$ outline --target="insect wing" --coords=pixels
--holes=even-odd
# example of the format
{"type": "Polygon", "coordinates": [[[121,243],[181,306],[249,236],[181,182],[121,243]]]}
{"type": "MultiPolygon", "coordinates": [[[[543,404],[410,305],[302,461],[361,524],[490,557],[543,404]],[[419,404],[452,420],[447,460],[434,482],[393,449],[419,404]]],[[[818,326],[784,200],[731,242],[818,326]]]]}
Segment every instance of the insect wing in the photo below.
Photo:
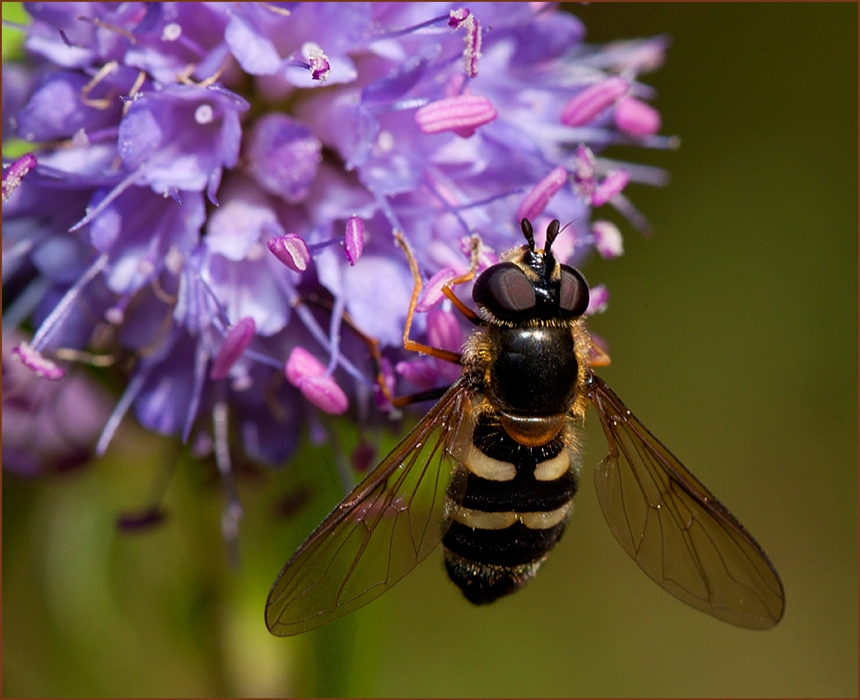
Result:
{"type": "Polygon", "coordinates": [[[746,530],[731,514],[636,418],[601,379],[593,375],[588,393],[599,414],[609,446],[609,454],[595,469],[595,483],[599,502],[605,518],[617,540],[644,572],[672,595],[695,608],[738,626],[755,629],[768,629],[780,621],[784,608],[784,591],[777,573],[763,550],[746,530]]]}
{"type": "Polygon", "coordinates": [[[449,453],[464,415],[467,393],[458,381],[448,390],[434,407],[367,478],[350,493],[309,537],[286,564],[273,585],[266,606],[266,623],[272,633],[279,636],[293,635],[316,628],[353,611],[379,596],[409,572],[439,544],[449,525],[450,499],[457,503],[465,491],[465,472],[453,464],[449,453]]]}

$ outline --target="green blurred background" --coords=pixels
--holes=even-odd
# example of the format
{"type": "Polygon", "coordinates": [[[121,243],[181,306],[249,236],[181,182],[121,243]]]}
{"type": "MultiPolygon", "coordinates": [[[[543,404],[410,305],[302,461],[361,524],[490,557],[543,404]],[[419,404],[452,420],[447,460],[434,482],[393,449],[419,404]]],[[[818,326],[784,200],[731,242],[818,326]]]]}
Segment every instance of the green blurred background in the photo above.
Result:
{"type": "MultiPolygon", "coordinates": [[[[159,463],[175,459],[173,444],[126,425],[107,457],[84,472],[37,482],[3,477],[3,695],[302,695],[463,696],[858,696],[857,421],[857,4],[596,4],[573,8],[595,42],[665,33],[673,39],[665,67],[643,79],[657,89],[665,133],[682,137],[675,152],[610,151],[606,155],[664,166],[673,176],[666,188],[630,187],[629,195],[655,226],[656,235],[646,240],[624,225],[626,255],[609,263],[594,259],[584,270],[592,283],[607,283],[612,293],[610,310],[591,324],[609,342],[614,363],[601,374],[636,413],[747,526],[771,556],[785,583],[788,611],[778,627],[764,634],[737,629],[689,609],[652,584],[618,547],[600,515],[587,472],[569,530],[538,578],[523,592],[488,608],[472,608],[448,581],[438,552],[380,601],[325,629],[293,639],[273,639],[263,624],[263,604],[274,574],[333,501],[306,507],[286,523],[272,518],[272,503],[293,484],[323,479],[336,489],[336,476],[321,468],[323,453],[308,449],[296,470],[243,482],[242,567],[228,569],[219,530],[221,492],[217,483],[192,464],[180,464],[169,491],[170,521],[149,535],[119,536],[112,525],[117,512],[141,506],[159,463]]],[[[605,445],[592,417],[586,463],[589,469],[602,457],[605,445]]]]}

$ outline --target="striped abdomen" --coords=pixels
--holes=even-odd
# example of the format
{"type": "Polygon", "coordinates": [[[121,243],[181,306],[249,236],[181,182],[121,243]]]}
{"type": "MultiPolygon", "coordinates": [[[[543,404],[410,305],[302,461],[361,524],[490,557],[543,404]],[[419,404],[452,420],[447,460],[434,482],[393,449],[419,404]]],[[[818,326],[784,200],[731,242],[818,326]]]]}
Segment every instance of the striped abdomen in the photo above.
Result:
{"type": "Polygon", "coordinates": [[[462,505],[453,505],[453,523],[443,539],[447,569],[450,577],[473,604],[488,603],[519,589],[534,576],[550,550],[561,537],[571,511],[578,480],[578,457],[570,446],[574,441],[569,424],[545,444],[530,447],[518,443],[508,435],[498,422],[486,415],[479,417],[471,436],[471,444],[456,456],[467,472],[467,483],[462,505]]]}

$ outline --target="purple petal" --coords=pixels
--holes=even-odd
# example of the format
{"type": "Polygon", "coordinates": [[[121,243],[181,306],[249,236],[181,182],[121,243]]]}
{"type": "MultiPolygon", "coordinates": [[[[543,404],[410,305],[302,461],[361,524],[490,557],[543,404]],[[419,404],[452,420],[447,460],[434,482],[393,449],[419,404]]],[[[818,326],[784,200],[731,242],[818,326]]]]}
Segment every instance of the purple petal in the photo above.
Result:
{"type": "Polygon", "coordinates": [[[427,314],[427,335],[429,343],[432,347],[456,352],[460,350],[463,344],[464,334],[457,315],[451,312],[440,309],[434,309],[427,314]]]}
{"type": "Polygon", "coordinates": [[[400,346],[402,339],[402,329],[412,289],[412,281],[408,271],[394,260],[379,256],[365,253],[355,266],[344,266],[342,273],[343,293],[349,313],[356,324],[367,334],[378,339],[381,343],[396,347],[400,346]]]}
{"type": "Polygon", "coordinates": [[[307,126],[285,114],[273,113],[261,118],[251,130],[248,137],[246,158],[249,170],[263,190],[280,197],[290,203],[300,203],[306,198],[322,158],[320,142],[307,126]]]}
{"type": "Polygon", "coordinates": [[[261,190],[252,179],[244,176],[234,176],[229,179],[220,190],[221,205],[209,215],[206,226],[206,237],[202,240],[210,252],[219,254],[233,261],[239,261],[255,255],[264,236],[282,232],[271,198],[261,190]]]}
{"type": "Polygon", "coordinates": [[[224,35],[231,52],[244,70],[253,75],[265,75],[274,74],[280,67],[282,59],[272,41],[259,34],[248,18],[239,13],[232,13],[224,35]]]}
{"type": "Polygon", "coordinates": [[[193,399],[194,379],[193,371],[196,340],[187,335],[177,333],[172,345],[165,343],[163,355],[151,357],[149,365],[151,369],[134,402],[135,414],[140,422],[148,429],[163,435],[177,435],[181,433],[187,422],[193,399]]]}
{"type": "MultiPolygon", "coordinates": [[[[121,115],[122,105],[116,93],[111,96],[111,91],[116,89],[110,83],[95,94],[103,94],[111,106],[104,108],[88,105],[84,100],[84,89],[90,81],[85,75],[69,72],[49,75],[41,83],[17,117],[19,135],[27,141],[45,141],[70,138],[80,130],[90,132],[115,124],[121,115]]],[[[87,99],[94,99],[95,95],[89,95],[87,99]]]]}
{"type": "MultiPolygon", "coordinates": [[[[260,245],[259,255],[249,255],[245,260],[233,261],[219,255],[207,255],[201,271],[208,281],[208,288],[202,287],[201,292],[210,294],[214,291],[217,298],[221,300],[221,308],[228,318],[253,317],[259,337],[266,337],[274,335],[284,329],[291,317],[290,296],[292,292],[290,287],[284,283],[282,267],[265,254],[265,249],[260,245]]],[[[184,324],[190,324],[194,319],[187,319],[184,324]]],[[[204,319],[208,313],[201,308],[204,319]]]]}
{"type": "Polygon", "coordinates": [[[148,92],[132,102],[119,127],[119,153],[129,171],[139,169],[144,181],[160,194],[176,189],[204,191],[214,175],[220,176],[221,168],[234,166],[238,160],[241,131],[238,113],[244,109],[241,104],[221,93],[196,86],[174,85],[159,91],[148,92]]]}
{"type": "MultiPolygon", "coordinates": [[[[182,204],[158,195],[148,188],[132,187],[121,194],[105,208],[90,225],[90,239],[96,249],[111,256],[111,265],[106,274],[108,285],[116,293],[131,293],[147,283],[165,266],[169,252],[187,253],[197,243],[206,214],[202,195],[198,192],[182,193],[182,204]]],[[[93,199],[92,206],[98,206],[100,196],[93,199]]]]}

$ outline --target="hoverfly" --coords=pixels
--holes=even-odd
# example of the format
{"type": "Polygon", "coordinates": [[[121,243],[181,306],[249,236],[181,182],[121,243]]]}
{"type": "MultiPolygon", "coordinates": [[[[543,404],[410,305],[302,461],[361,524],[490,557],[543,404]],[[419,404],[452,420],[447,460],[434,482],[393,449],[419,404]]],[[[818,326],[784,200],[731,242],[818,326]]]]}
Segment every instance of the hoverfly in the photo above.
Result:
{"type": "Polygon", "coordinates": [[[266,606],[266,623],[273,635],[286,636],[314,629],[361,607],[386,591],[442,543],[448,575],[471,603],[482,604],[519,590],[534,576],[565,529],[579,482],[581,430],[589,402],[597,410],[610,450],[593,475],[601,509],[616,539],[646,574],[672,595],[697,609],[738,626],[764,630],[777,624],[784,611],[784,591],[777,573],[762,548],[721,503],[634,416],[600,377],[593,374],[592,342],[582,318],[589,301],[589,288],[578,270],[558,262],[550,249],[560,230],[557,219],[548,225],[545,249],[536,248],[532,226],[525,218],[520,224],[527,243],[512,250],[478,276],[471,294],[479,312],[471,311],[452,291],[453,285],[473,278],[478,259],[474,250],[471,272],[451,282],[442,290],[477,327],[460,354],[431,349],[407,337],[422,284],[416,261],[401,237],[416,282],[403,336],[405,347],[459,362],[463,372],[425,417],[333,511],[289,559],[272,586],[266,606]]]}

